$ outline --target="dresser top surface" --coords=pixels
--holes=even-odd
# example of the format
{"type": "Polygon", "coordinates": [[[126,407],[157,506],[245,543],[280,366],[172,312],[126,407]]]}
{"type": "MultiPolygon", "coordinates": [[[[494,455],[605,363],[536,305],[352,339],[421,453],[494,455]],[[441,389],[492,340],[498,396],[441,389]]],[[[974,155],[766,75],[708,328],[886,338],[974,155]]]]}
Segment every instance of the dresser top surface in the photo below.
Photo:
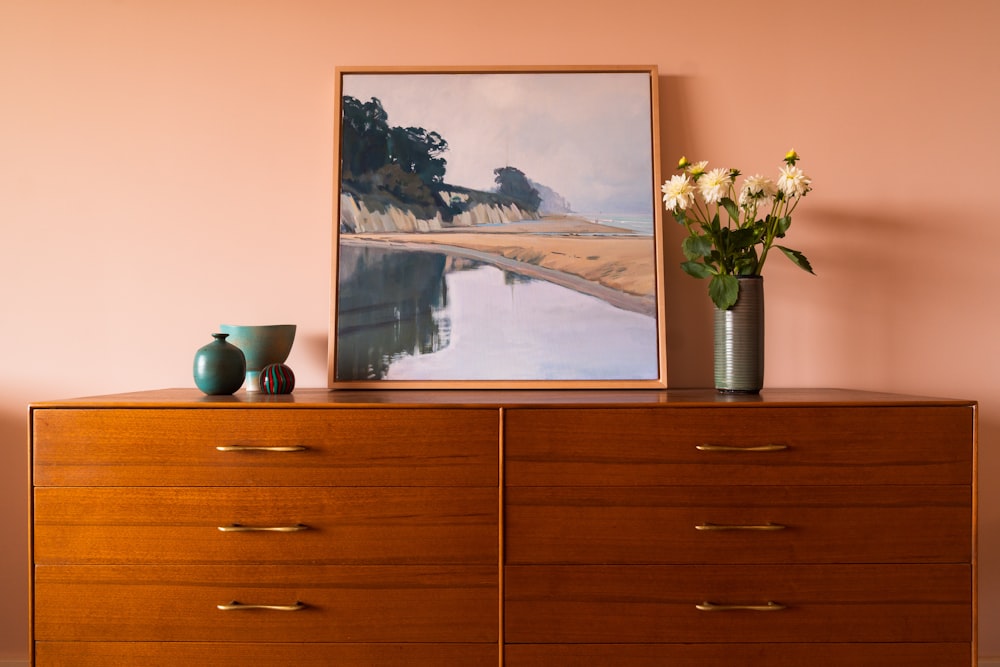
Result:
{"type": "Polygon", "coordinates": [[[270,395],[240,391],[233,395],[208,396],[193,388],[173,388],[32,403],[32,408],[232,408],[243,407],[266,408],[411,407],[535,407],[602,406],[615,407],[669,405],[680,407],[709,407],[734,405],[766,407],[859,405],[882,406],[974,406],[976,401],[957,399],[928,397],[845,389],[800,388],[790,389],[765,389],[758,395],[723,394],[711,389],[627,390],[468,390],[442,389],[351,390],[312,388],[298,388],[289,395],[270,395]]]}

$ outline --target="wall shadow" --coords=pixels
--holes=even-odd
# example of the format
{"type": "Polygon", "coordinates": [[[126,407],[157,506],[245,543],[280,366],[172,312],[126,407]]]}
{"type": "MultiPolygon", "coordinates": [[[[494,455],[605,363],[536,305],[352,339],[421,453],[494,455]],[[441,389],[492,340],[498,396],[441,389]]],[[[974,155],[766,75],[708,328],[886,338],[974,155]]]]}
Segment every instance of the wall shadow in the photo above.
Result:
{"type": "MultiPolygon", "coordinates": [[[[668,387],[674,388],[713,387],[713,342],[712,305],[707,293],[707,282],[693,279],[678,268],[683,258],[680,248],[685,232],[663,208],[659,202],[663,216],[664,290],[666,322],[667,372],[668,387]]],[[[676,162],[681,154],[698,154],[698,146],[692,142],[692,129],[688,89],[689,77],[660,75],[658,79],[659,91],[660,158],[661,180],[666,180],[675,173],[676,162]]]]}
{"type": "Polygon", "coordinates": [[[0,410],[0,504],[5,535],[0,548],[0,589],[3,593],[3,600],[0,606],[0,627],[4,627],[4,639],[21,638],[17,644],[0,646],[0,661],[7,659],[23,659],[28,650],[28,584],[30,573],[28,548],[30,520],[27,409],[22,415],[0,410]]]}

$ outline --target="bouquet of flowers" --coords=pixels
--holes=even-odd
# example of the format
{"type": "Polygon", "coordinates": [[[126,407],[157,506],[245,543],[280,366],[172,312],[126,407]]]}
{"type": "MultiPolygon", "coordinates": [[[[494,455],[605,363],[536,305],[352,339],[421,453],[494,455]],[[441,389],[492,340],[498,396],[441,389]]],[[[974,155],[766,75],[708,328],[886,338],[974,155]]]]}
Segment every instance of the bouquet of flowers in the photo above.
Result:
{"type": "Polygon", "coordinates": [[[667,180],[661,188],[666,209],[689,232],[681,246],[686,260],[680,267],[695,278],[710,278],[709,294],[718,309],[727,310],[736,303],[739,293],[738,276],[760,275],[771,247],[776,247],[795,264],[813,274],[811,264],[801,252],[774,243],[785,236],[791,224],[791,214],[805,195],[811,191],[811,181],[796,164],[800,158],[792,149],[786,154],[777,181],[760,175],[746,177],[737,195],[736,180],[741,174],[737,169],[716,168],[709,170],[707,162],[692,163],[682,157],[677,165],[681,173],[667,180]]]}

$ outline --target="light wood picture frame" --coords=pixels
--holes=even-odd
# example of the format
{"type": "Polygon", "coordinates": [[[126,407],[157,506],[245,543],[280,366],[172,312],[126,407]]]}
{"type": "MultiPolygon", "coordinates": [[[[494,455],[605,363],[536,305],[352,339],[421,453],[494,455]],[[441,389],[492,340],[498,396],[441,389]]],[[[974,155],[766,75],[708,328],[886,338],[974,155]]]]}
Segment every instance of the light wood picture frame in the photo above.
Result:
{"type": "Polygon", "coordinates": [[[330,388],[662,388],[666,386],[662,213],[660,186],[658,77],[655,66],[533,67],[338,68],[336,82],[333,245],[328,378],[330,388]]]}

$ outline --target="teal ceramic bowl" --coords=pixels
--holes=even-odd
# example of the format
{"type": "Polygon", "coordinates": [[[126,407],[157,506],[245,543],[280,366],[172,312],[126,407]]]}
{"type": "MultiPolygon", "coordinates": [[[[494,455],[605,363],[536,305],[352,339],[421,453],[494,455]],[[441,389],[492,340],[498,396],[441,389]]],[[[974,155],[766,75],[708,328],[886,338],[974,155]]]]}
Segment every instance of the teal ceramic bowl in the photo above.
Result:
{"type": "Polygon", "coordinates": [[[229,335],[227,341],[237,347],[245,354],[247,371],[245,387],[247,391],[260,391],[259,377],[261,369],[270,364],[283,363],[288,357],[295,337],[296,325],[291,324],[271,325],[223,325],[218,330],[229,335]]]}

